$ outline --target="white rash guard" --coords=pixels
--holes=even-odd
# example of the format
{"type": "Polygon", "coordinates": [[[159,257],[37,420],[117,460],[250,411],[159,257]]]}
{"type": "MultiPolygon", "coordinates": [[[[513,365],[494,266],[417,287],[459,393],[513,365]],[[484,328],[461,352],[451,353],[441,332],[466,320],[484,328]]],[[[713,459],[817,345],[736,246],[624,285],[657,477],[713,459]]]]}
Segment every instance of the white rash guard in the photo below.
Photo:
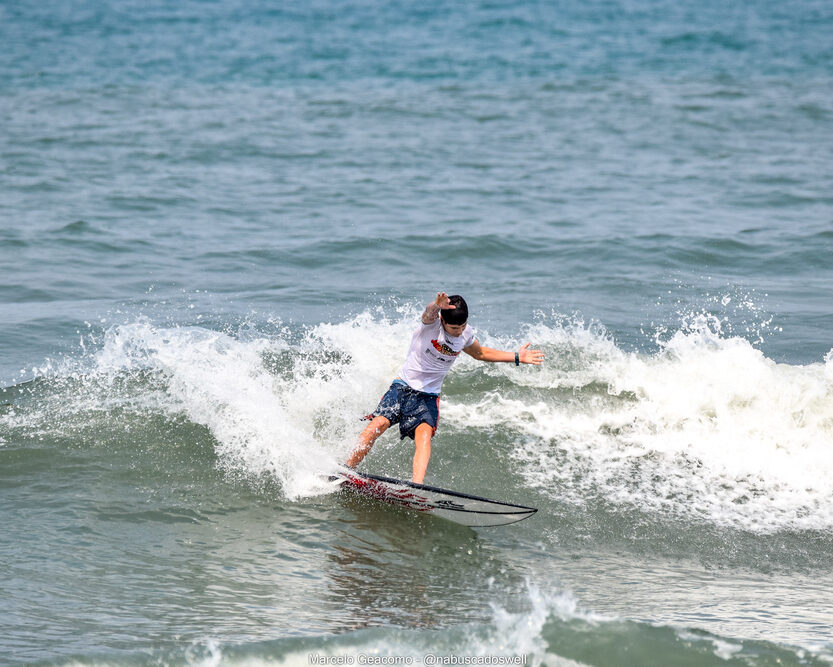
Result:
{"type": "Polygon", "coordinates": [[[440,316],[431,324],[423,324],[414,332],[406,359],[398,377],[413,389],[426,393],[439,395],[444,378],[461,351],[475,340],[475,330],[467,325],[460,336],[451,336],[443,329],[440,316]]]}

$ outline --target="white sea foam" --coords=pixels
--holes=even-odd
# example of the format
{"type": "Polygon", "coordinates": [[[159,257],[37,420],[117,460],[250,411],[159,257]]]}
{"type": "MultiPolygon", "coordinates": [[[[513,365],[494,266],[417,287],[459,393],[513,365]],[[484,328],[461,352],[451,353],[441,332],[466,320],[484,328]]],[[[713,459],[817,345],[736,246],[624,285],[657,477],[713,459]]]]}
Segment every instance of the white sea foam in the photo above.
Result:
{"type": "Polygon", "coordinates": [[[96,356],[96,373],[115,372],[143,368],[164,376],[167,387],[166,404],[159,407],[172,412],[184,412],[190,420],[208,427],[217,442],[216,448],[222,465],[255,476],[270,475],[279,480],[288,496],[297,495],[314,472],[313,460],[327,464],[327,452],[311,439],[310,429],[297,416],[280,391],[275,391],[275,377],[266,370],[263,358],[265,352],[282,343],[261,338],[243,342],[228,335],[199,328],[158,329],[146,321],[112,328],[107,333],[102,347],[96,356]]]}
{"type": "Polygon", "coordinates": [[[446,409],[446,417],[483,428],[508,427],[523,434],[523,445],[514,451],[531,483],[582,503],[590,494],[650,511],[665,511],[763,532],[784,528],[825,529],[833,525],[833,492],[829,484],[833,467],[833,360],[801,367],[772,362],[742,337],[725,338],[706,320],[674,334],[656,355],[625,353],[607,337],[592,331],[538,328],[533,333],[553,352],[546,369],[533,381],[521,378],[517,381],[551,389],[552,400],[538,392],[532,402],[493,391],[474,404],[446,409]],[[563,388],[573,388],[576,396],[563,398],[563,388]]]}
{"type": "Polygon", "coordinates": [[[331,468],[349,452],[361,427],[359,418],[374,406],[397,369],[410,333],[408,327],[365,313],[344,323],[319,325],[306,331],[300,341],[252,334],[237,336],[197,327],[160,328],[145,320],[109,328],[93,357],[92,383],[139,370],[163,379],[165,395],[153,395],[159,410],[185,414],[190,420],[208,428],[216,440],[216,448],[222,467],[254,477],[268,476],[278,481],[288,499],[330,490],[320,479],[320,472],[331,468]]]}

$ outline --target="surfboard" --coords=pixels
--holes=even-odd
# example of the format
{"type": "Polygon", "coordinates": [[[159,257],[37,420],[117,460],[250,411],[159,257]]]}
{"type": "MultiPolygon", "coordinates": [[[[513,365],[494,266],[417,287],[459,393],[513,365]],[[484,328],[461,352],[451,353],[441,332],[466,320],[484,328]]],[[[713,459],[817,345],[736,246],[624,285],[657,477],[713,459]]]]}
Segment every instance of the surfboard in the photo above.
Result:
{"type": "Polygon", "coordinates": [[[494,526],[514,523],[530,517],[537,512],[536,508],[496,501],[485,498],[398,479],[356,472],[348,468],[340,468],[334,479],[341,487],[387,503],[445,519],[460,524],[473,527],[494,526]]]}

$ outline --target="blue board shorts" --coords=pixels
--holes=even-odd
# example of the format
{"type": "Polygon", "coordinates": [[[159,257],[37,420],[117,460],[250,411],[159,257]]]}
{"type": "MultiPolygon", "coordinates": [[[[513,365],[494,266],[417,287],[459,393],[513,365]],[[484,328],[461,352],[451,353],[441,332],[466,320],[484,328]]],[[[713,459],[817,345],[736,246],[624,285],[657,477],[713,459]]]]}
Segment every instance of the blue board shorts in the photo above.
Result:
{"type": "Polygon", "coordinates": [[[439,418],[439,395],[426,393],[413,389],[401,380],[395,380],[383,397],[375,410],[367,418],[383,416],[389,420],[392,425],[399,422],[400,434],[400,439],[407,437],[413,439],[416,428],[422,423],[427,423],[433,428],[432,435],[436,432],[439,418]]]}

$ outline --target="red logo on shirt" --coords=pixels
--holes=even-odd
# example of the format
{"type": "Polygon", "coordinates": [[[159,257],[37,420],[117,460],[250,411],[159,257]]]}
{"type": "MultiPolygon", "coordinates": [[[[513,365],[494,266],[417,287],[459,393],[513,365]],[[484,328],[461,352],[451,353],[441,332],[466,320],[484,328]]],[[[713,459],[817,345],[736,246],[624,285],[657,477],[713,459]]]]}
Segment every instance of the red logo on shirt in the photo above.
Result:
{"type": "Polygon", "coordinates": [[[459,351],[455,351],[450,347],[444,343],[439,343],[437,339],[430,341],[436,349],[443,354],[450,356],[458,356],[460,352],[459,351]]]}

